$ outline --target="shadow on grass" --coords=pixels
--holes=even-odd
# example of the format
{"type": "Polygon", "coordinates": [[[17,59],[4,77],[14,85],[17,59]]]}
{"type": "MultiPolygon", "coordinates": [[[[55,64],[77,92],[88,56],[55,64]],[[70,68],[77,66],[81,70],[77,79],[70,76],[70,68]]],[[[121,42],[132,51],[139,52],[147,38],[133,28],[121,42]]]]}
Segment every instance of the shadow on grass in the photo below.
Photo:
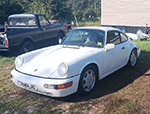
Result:
{"type": "Polygon", "coordinates": [[[61,101],[70,102],[76,102],[87,101],[87,100],[99,98],[105,95],[107,95],[116,92],[121,89],[125,87],[129,84],[133,82],[133,81],[137,79],[141,76],[145,74],[150,68],[150,52],[146,52],[142,51],[137,63],[135,67],[134,68],[130,68],[126,66],[110,75],[103,79],[99,81],[94,91],[90,94],[86,96],[80,96],[76,94],[71,95],[67,97],[61,98],[53,98],[61,101]]]}

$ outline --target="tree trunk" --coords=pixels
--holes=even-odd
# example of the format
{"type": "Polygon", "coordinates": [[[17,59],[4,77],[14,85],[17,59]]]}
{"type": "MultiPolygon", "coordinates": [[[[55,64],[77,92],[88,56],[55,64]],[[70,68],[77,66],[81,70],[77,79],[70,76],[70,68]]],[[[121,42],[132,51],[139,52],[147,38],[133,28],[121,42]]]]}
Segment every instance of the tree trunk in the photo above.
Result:
{"type": "Polygon", "coordinates": [[[75,13],[74,16],[76,22],[75,22],[77,27],[79,27],[77,19],[75,13]]]}

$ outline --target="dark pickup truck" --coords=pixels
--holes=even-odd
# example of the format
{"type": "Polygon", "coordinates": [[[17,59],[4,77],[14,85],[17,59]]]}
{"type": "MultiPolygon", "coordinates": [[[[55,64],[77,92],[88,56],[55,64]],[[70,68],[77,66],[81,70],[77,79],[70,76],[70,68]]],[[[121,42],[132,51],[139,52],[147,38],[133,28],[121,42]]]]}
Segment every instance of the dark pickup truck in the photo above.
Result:
{"type": "Polygon", "coordinates": [[[0,33],[0,51],[8,51],[19,54],[23,53],[28,52],[34,49],[39,48],[46,46],[57,44],[59,43],[59,39],[62,39],[66,34],[66,30],[64,26],[60,24],[61,25],[55,25],[50,23],[46,17],[42,14],[13,14],[15,15],[10,15],[8,18],[8,25],[7,29],[5,26],[5,31],[0,33]]]}

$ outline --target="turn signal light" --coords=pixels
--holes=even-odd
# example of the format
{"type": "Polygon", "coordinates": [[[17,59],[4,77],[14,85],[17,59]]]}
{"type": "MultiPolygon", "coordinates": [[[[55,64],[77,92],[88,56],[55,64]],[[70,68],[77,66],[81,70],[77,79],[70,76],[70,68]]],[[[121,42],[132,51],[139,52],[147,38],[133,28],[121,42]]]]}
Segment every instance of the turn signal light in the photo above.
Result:
{"type": "Polygon", "coordinates": [[[73,82],[69,82],[69,83],[58,85],[57,86],[56,90],[57,88],[58,90],[68,88],[72,86],[73,84],[73,82]]]}
{"type": "Polygon", "coordinates": [[[53,89],[57,90],[64,89],[71,87],[73,85],[73,81],[71,81],[71,82],[59,85],[54,85],[48,84],[44,84],[44,88],[49,89],[53,89]]]}

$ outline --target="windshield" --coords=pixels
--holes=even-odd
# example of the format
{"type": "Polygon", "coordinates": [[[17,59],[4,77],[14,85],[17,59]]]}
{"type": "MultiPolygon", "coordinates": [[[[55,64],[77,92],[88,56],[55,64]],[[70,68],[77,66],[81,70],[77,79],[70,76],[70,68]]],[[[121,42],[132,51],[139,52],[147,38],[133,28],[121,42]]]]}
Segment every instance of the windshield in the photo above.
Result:
{"type": "Polygon", "coordinates": [[[104,45],[104,40],[105,32],[101,30],[81,29],[75,29],[73,30],[67,35],[62,43],[64,45],[75,45],[79,46],[94,47],[103,47],[104,45]]]}

